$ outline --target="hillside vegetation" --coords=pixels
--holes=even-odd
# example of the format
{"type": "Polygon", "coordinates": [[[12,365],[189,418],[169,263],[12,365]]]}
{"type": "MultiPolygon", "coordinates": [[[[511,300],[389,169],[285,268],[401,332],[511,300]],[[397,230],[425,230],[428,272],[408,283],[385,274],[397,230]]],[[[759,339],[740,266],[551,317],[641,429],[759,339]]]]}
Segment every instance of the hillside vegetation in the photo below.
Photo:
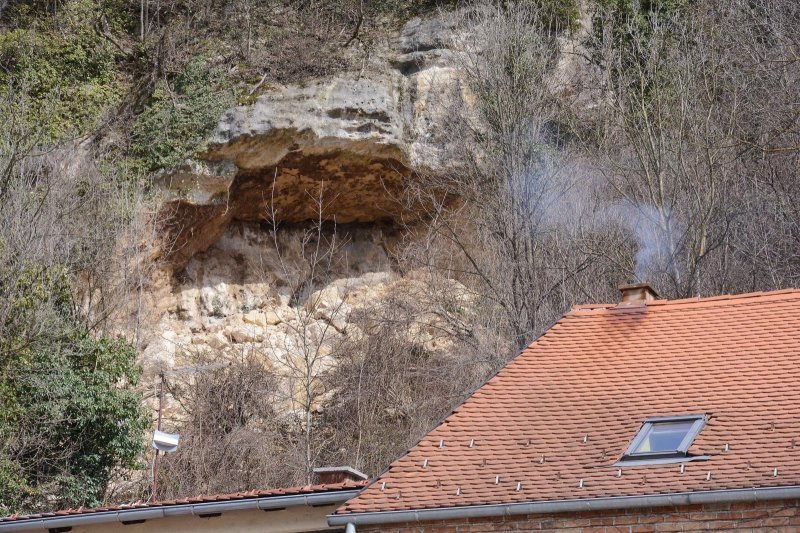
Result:
{"type": "MultiPolygon", "coordinates": [[[[13,0],[0,3],[0,514],[308,482],[314,467],[345,463],[375,474],[575,303],[615,301],[617,284],[646,279],[669,299],[798,287],[800,275],[800,10],[795,0],[706,1],[570,0],[469,1],[249,0],[13,0]],[[430,136],[453,166],[410,168],[395,201],[410,215],[338,226],[321,197],[307,199],[320,217],[280,225],[273,214],[242,222],[242,233],[261,231],[284,271],[269,280],[293,287],[285,304],[299,313],[286,337],[299,338],[287,370],[279,370],[274,346],[225,358],[227,367],[169,379],[170,428],[183,434],[182,450],[164,459],[159,494],[151,494],[148,436],[154,420],[155,370],[142,371],[142,331],[152,320],[150,305],[189,276],[170,262],[181,211],[165,216],[157,180],[202,155],[223,113],[234,106],[248,106],[280,87],[302,88],[344,72],[358,80],[379,59],[391,64],[393,45],[404,24],[415,17],[445,20],[451,34],[440,36],[464,100],[441,99],[430,136]],[[336,280],[354,277],[339,264],[348,249],[371,250],[377,234],[393,236],[381,249],[392,272],[360,282],[368,302],[332,298],[336,280]]],[[[193,354],[197,366],[223,361],[221,352],[193,354]]],[[[220,300],[207,302],[212,319],[230,312],[220,300]]]]}

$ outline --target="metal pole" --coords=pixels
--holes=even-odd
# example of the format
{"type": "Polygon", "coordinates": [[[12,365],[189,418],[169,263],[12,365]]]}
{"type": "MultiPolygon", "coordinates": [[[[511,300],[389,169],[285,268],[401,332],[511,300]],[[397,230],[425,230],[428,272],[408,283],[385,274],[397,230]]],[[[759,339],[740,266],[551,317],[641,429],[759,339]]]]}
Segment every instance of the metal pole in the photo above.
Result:
{"type": "Polygon", "coordinates": [[[162,412],[164,399],[165,387],[165,373],[162,372],[160,375],[161,380],[160,382],[160,386],[159,405],[158,410],[157,429],[161,431],[162,416],[162,412]]]}
{"type": "MultiPolygon", "coordinates": [[[[162,412],[164,400],[165,384],[165,373],[160,373],[160,386],[158,408],[157,429],[161,431],[162,416],[162,412]]],[[[153,472],[152,494],[151,499],[155,500],[157,495],[158,481],[159,459],[160,459],[159,450],[156,449],[154,461],[153,472]]]]}
{"type": "MultiPolygon", "coordinates": [[[[160,380],[160,384],[158,408],[157,430],[161,431],[162,415],[164,402],[166,375],[174,375],[187,372],[192,373],[207,371],[229,367],[231,363],[216,363],[207,365],[186,367],[167,371],[163,371],[159,374],[160,380]]],[[[160,457],[160,451],[156,449],[153,463],[151,500],[155,500],[157,496],[158,484],[158,476],[160,457]]]]}

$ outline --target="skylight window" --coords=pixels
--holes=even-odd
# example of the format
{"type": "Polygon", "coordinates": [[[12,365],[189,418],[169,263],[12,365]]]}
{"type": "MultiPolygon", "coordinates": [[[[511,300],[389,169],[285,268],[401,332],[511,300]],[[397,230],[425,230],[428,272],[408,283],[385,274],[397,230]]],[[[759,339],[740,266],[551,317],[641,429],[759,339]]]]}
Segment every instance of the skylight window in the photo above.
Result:
{"type": "Polygon", "coordinates": [[[675,417],[659,417],[647,418],[625,454],[622,460],[643,460],[669,458],[685,457],[689,448],[707,420],[705,415],[687,415],[675,417]]]}

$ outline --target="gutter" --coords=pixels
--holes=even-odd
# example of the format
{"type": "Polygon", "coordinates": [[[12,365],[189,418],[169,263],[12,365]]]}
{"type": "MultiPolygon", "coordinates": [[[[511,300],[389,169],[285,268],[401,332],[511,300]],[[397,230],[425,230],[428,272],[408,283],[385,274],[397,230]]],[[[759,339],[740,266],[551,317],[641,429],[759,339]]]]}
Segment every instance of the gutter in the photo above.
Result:
{"type": "Polygon", "coordinates": [[[83,513],[74,515],[0,521],[0,532],[24,531],[68,528],[94,524],[132,522],[180,516],[198,516],[248,510],[274,510],[298,506],[322,506],[340,504],[360,493],[360,490],[333,491],[324,493],[316,493],[285,496],[273,496],[216,502],[208,502],[192,504],[179,504],[83,513]]]}
{"type": "Polygon", "coordinates": [[[637,496],[605,497],[503,504],[499,504],[413,510],[336,514],[328,515],[328,524],[332,526],[348,525],[348,533],[355,533],[355,525],[382,524],[499,516],[503,516],[548,513],[560,513],[652,507],[676,506],[699,504],[745,502],[800,498],[800,486],[741,489],[732,489],[637,496]]]}

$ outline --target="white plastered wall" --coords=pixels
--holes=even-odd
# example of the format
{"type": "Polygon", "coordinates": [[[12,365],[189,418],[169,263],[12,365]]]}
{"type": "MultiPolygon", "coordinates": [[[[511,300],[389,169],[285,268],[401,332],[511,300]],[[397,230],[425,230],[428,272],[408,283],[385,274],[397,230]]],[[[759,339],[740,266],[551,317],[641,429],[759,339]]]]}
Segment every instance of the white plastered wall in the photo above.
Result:
{"type": "Polygon", "coordinates": [[[300,533],[332,529],[327,524],[326,516],[334,511],[338,505],[316,507],[298,506],[280,510],[263,511],[259,510],[235,511],[227,512],[215,517],[181,516],[146,520],[142,523],[125,525],[117,521],[107,523],[73,527],[71,533],[103,533],[107,532],[130,533],[150,533],[154,532],[185,533],[227,532],[234,533],[300,533]]]}

